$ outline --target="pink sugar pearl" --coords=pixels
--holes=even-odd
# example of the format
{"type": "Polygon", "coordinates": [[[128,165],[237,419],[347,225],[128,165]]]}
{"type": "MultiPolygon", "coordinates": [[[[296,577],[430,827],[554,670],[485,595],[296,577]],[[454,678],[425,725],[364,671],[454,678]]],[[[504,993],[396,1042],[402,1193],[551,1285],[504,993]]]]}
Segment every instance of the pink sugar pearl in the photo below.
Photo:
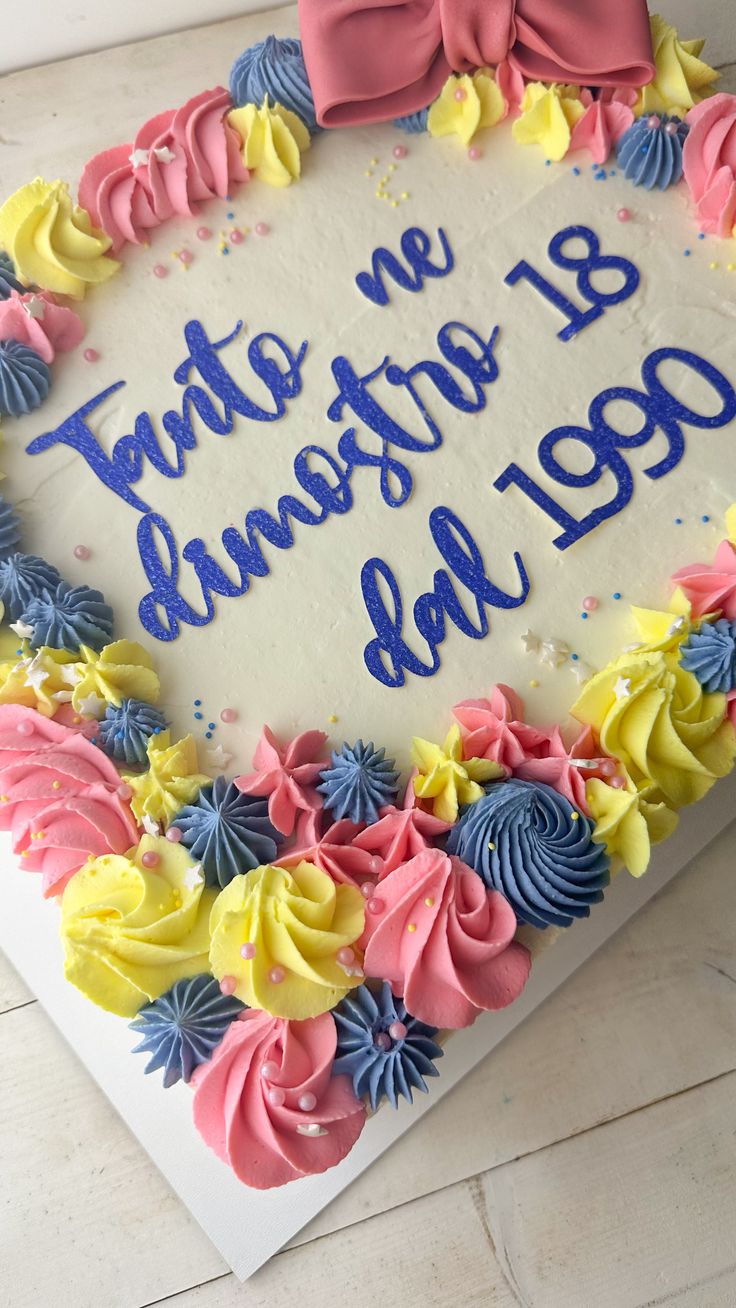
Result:
{"type": "Polygon", "coordinates": [[[22,736],[30,736],[33,732],[33,727],[31,722],[27,721],[22,721],[17,724],[16,732],[22,736]]]}
{"type": "Polygon", "coordinates": [[[375,1047],[383,1050],[386,1052],[390,1051],[391,1047],[391,1039],[387,1032],[379,1032],[375,1036],[373,1042],[375,1047]]]}
{"type": "Polygon", "coordinates": [[[377,898],[368,899],[367,908],[369,912],[376,915],[381,913],[385,906],[383,899],[377,898]]]}
{"type": "Polygon", "coordinates": [[[177,844],[181,842],[183,833],[182,833],[181,829],[175,826],[168,827],[166,834],[166,839],[173,844],[177,844]]]}
{"type": "Polygon", "coordinates": [[[169,273],[169,268],[162,264],[156,264],[153,268],[153,275],[159,279],[163,279],[167,277],[169,273]]]}
{"type": "Polygon", "coordinates": [[[388,1032],[389,1036],[395,1041],[402,1040],[407,1036],[407,1027],[403,1022],[396,1020],[389,1025],[388,1032]]]}
{"type": "Polygon", "coordinates": [[[374,886],[371,882],[367,881],[360,886],[361,894],[367,899],[373,898],[374,886]]]}
{"type": "Polygon", "coordinates": [[[583,598],[582,605],[583,609],[587,612],[595,612],[599,606],[599,600],[594,596],[590,595],[583,598]]]}
{"type": "Polygon", "coordinates": [[[337,962],[342,965],[348,967],[352,965],[355,959],[355,953],[353,949],[347,946],[339,949],[336,955],[337,962]]]}
{"type": "Polygon", "coordinates": [[[626,207],[621,207],[617,212],[617,217],[619,221],[623,223],[631,220],[632,215],[630,210],[626,207]]]}
{"type": "Polygon", "coordinates": [[[89,347],[84,350],[83,356],[85,360],[90,363],[93,363],[98,361],[100,357],[99,353],[96,349],[89,347]]]}
{"type": "Polygon", "coordinates": [[[463,87],[458,87],[454,92],[454,99],[458,102],[463,103],[467,98],[467,92],[463,87]]]}
{"type": "Polygon", "coordinates": [[[651,130],[658,128],[660,124],[660,120],[657,116],[653,114],[647,118],[647,127],[651,130]]]}
{"type": "Polygon", "coordinates": [[[317,1101],[315,1093],[310,1092],[305,1092],[298,1098],[298,1107],[305,1112],[311,1112],[316,1106],[317,1101]]]}
{"type": "Polygon", "coordinates": [[[408,148],[402,144],[398,144],[392,149],[393,157],[398,160],[402,160],[406,158],[408,154],[408,148]]]}
{"type": "Polygon", "coordinates": [[[370,862],[370,871],[372,875],[378,875],[381,870],[383,860],[377,855],[372,855],[370,862]]]}
{"type": "Polygon", "coordinates": [[[231,996],[235,991],[237,984],[236,978],[231,975],[225,975],[221,980],[219,986],[221,993],[226,996],[231,996]]]}
{"type": "Polygon", "coordinates": [[[148,869],[151,869],[157,867],[161,860],[159,855],[156,851],[150,850],[143,853],[141,860],[142,865],[148,869]]]}
{"type": "Polygon", "coordinates": [[[206,241],[212,237],[212,229],[205,225],[198,227],[196,234],[199,240],[206,241]]]}
{"type": "Polygon", "coordinates": [[[256,947],[254,943],[250,942],[245,942],[240,948],[240,955],[244,960],[249,961],[255,957],[256,953],[256,947]]]}
{"type": "Polygon", "coordinates": [[[275,965],[268,973],[268,978],[271,984],[276,985],[281,984],[285,979],[286,974],[284,968],[275,965]]]}
{"type": "Polygon", "coordinates": [[[185,248],[178,252],[178,258],[181,263],[186,266],[191,264],[194,259],[193,253],[188,249],[185,248]]]}
{"type": "Polygon", "coordinates": [[[482,156],[482,152],[479,146],[471,146],[468,150],[468,158],[474,162],[479,160],[482,156]]]}
{"type": "Polygon", "coordinates": [[[220,716],[221,721],[226,724],[231,724],[237,721],[238,717],[237,709],[227,707],[222,709],[220,716]]]}
{"type": "Polygon", "coordinates": [[[270,232],[270,225],[262,221],[261,221],[255,224],[255,231],[258,236],[267,236],[270,232]]]}
{"type": "Polygon", "coordinates": [[[260,1073],[262,1080],[271,1080],[278,1075],[279,1067],[275,1061],[269,1060],[263,1063],[261,1067],[260,1073]]]}
{"type": "Polygon", "coordinates": [[[284,1090],[279,1087],[272,1087],[267,1091],[267,1096],[270,1104],[274,1107],[281,1107],[285,1104],[286,1096],[284,1090]]]}
{"type": "Polygon", "coordinates": [[[123,783],[117,787],[117,794],[122,800],[127,801],[131,799],[133,792],[131,787],[127,783],[123,783]]]}
{"type": "Polygon", "coordinates": [[[244,233],[238,228],[231,230],[229,239],[232,244],[237,245],[242,244],[245,238],[244,233]]]}
{"type": "Polygon", "coordinates": [[[666,134],[673,136],[677,133],[678,125],[674,122],[670,122],[666,124],[665,129],[666,134]]]}
{"type": "Polygon", "coordinates": [[[79,544],[74,548],[73,553],[75,558],[81,561],[87,561],[91,555],[91,551],[87,545],[79,544]]]}

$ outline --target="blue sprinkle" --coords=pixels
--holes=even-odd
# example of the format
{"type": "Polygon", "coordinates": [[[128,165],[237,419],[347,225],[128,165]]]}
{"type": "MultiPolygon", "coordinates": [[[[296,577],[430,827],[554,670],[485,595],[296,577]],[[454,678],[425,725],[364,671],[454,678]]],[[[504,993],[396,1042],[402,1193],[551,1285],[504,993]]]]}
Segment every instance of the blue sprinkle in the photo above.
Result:
{"type": "Polygon", "coordinates": [[[203,714],[199,711],[198,711],[194,713],[194,717],[196,720],[200,720],[203,718],[203,714]]]}
{"type": "Polygon", "coordinates": [[[208,725],[209,730],[211,731],[216,729],[216,723],[212,722],[209,722],[208,725]]]}
{"type": "Polygon", "coordinates": [[[683,521],[681,517],[676,517],[674,521],[676,525],[682,525],[683,521]]]}
{"type": "Polygon", "coordinates": [[[232,199],[232,195],[226,195],[224,198],[226,202],[230,203],[232,199]]]}
{"type": "Polygon", "coordinates": [[[163,729],[161,726],[156,726],[153,730],[153,734],[156,735],[161,734],[161,733],[163,729]]]}
{"type": "Polygon", "coordinates": [[[617,174],[615,169],[611,169],[610,171],[609,169],[609,176],[614,178],[617,174]]]}
{"type": "Polygon", "coordinates": [[[699,232],[697,239],[701,241],[705,239],[705,234],[701,232],[700,234],[699,232]]]}
{"type": "Polygon", "coordinates": [[[579,176],[581,175],[581,171],[579,167],[575,166],[572,169],[572,171],[575,176],[579,176]]]}
{"type": "Polygon", "coordinates": [[[98,742],[98,740],[96,737],[92,737],[90,742],[93,746],[97,746],[98,742]]]}
{"type": "Polygon", "coordinates": [[[691,250],[687,247],[683,252],[683,253],[685,257],[689,257],[691,254],[691,250]]]}
{"type": "Polygon", "coordinates": [[[550,159],[546,159],[545,162],[545,166],[549,167],[550,165],[551,167],[551,161],[550,159]]]}
{"type": "Polygon", "coordinates": [[[574,661],[578,661],[579,657],[576,653],[572,653],[571,656],[571,660],[574,661]]]}
{"type": "Polygon", "coordinates": [[[198,698],[193,701],[195,707],[200,707],[202,703],[201,699],[198,698]]]}
{"type": "Polygon", "coordinates": [[[595,180],[605,180],[607,177],[606,170],[602,169],[595,174],[595,180]]]}
{"type": "Polygon", "coordinates": [[[702,523],[706,523],[710,521],[710,516],[706,514],[707,515],[702,515],[702,523]]]}
{"type": "Polygon", "coordinates": [[[212,732],[208,730],[205,734],[205,738],[207,739],[211,739],[212,737],[212,732]]]}
{"type": "Polygon", "coordinates": [[[221,253],[225,256],[229,255],[230,251],[230,247],[226,246],[222,249],[221,253]]]}
{"type": "Polygon", "coordinates": [[[615,600],[620,600],[622,597],[621,592],[617,592],[619,591],[613,593],[612,598],[615,600]]]}
{"type": "Polygon", "coordinates": [[[587,620],[588,618],[588,613],[586,612],[582,612],[580,616],[582,620],[587,620]]]}
{"type": "Polygon", "coordinates": [[[23,652],[20,648],[15,651],[17,656],[22,656],[23,652]]]}
{"type": "Polygon", "coordinates": [[[235,216],[234,212],[230,211],[231,212],[227,212],[226,216],[228,220],[232,220],[236,217],[235,216]]]}

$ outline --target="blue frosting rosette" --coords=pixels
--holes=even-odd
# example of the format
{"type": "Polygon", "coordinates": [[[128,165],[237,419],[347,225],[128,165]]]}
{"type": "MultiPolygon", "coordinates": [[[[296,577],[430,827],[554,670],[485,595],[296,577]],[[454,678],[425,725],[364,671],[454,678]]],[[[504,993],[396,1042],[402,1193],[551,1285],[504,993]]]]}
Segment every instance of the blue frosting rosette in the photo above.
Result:
{"type": "Polygon", "coordinates": [[[344,999],[333,1012],[338,1034],[336,1055],[332,1075],[345,1074],[351,1077],[356,1097],[367,1095],[374,1112],[383,1097],[396,1109],[399,1096],[412,1102],[412,1089],[428,1092],[424,1077],[440,1075],[433,1063],[444,1054],[434,1039],[438,1029],[419,1021],[408,1013],[402,1000],[393,996],[390,985],[386,981],[375,993],[365,983],[344,999]]]}
{"type": "Polygon", "coordinates": [[[233,64],[230,77],[230,89],[233,101],[239,107],[250,103],[261,106],[266,96],[297,114],[311,134],[318,131],[314,101],[302,52],[302,42],[293,38],[280,39],[271,35],[243,52],[233,64]]]}
{"type": "Polygon", "coordinates": [[[465,806],[448,839],[447,849],[476,871],[489,889],[500,891],[511,904],[518,920],[538,928],[571,926],[573,919],[588,916],[591,904],[601,901],[608,881],[610,862],[603,845],[592,842],[593,823],[549,785],[515,778],[492,784],[478,802],[465,806]]]}
{"type": "Polygon", "coordinates": [[[144,1037],[132,1052],[146,1052],[152,1055],[145,1069],[146,1075],[163,1068],[163,1086],[169,1088],[181,1079],[187,1083],[198,1066],[210,1059],[232,1022],[236,1020],[245,1007],[235,996],[222,994],[218,981],[208,974],[203,973],[179,981],[161,996],[141,1009],[130,1026],[144,1037]]]}

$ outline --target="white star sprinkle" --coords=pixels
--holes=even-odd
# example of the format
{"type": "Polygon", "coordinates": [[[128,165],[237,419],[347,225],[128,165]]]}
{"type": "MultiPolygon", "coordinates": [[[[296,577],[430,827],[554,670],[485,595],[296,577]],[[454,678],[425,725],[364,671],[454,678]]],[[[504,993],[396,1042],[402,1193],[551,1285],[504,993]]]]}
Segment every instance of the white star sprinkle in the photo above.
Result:
{"type": "Polygon", "coordinates": [[[139,148],[134,150],[129,157],[129,161],[133,167],[145,166],[149,161],[149,156],[150,152],[148,150],[139,148]]]}
{"type": "Polygon", "coordinates": [[[39,652],[31,659],[24,660],[17,666],[25,671],[25,680],[27,685],[39,692],[44,682],[48,679],[49,673],[44,667],[42,661],[42,654],[39,652]]]}
{"type": "Polygon", "coordinates": [[[593,674],[593,670],[588,664],[581,660],[576,660],[570,662],[570,667],[575,677],[578,684],[582,684],[589,680],[593,674]]]}
{"type": "Polygon", "coordinates": [[[540,638],[529,629],[521,635],[521,640],[526,653],[534,654],[538,654],[540,650],[541,644],[540,638]]]}
{"type": "Polygon", "coordinates": [[[61,690],[53,693],[52,698],[57,701],[63,703],[71,702],[74,693],[70,690],[67,691],[61,690]]]}
{"type": "Polygon", "coordinates": [[[214,771],[223,772],[227,767],[233,756],[224,751],[221,745],[217,745],[216,747],[205,749],[205,766],[208,771],[214,771]]]}
{"type": "Polygon", "coordinates": [[[300,1123],[295,1127],[298,1134],[310,1137],[318,1137],[328,1134],[328,1130],[317,1123],[300,1123]]]}
{"type": "Polygon", "coordinates": [[[675,635],[681,630],[685,624],[685,618],[682,616],[677,616],[668,629],[667,635],[671,636],[675,635]]]}
{"type": "Polygon", "coordinates": [[[100,720],[104,713],[106,706],[106,701],[98,696],[92,692],[78,701],[78,710],[83,716],[100,720]]]}
{"type": "Polygon", "coordinates": [[[169,163],[173,161],[175,157],[175,154],[169,147],[166,146],[153,149],[153,153],[157,161],[161,163],[169,163]]]}
{"type": "Polygon", "coordinates": [[[46,302],[38,296],[33,295],[28,299],[23,301],[23,310],[31,320],[36,320],[43,321],[46,311],[46,302]]]}
{"type": "Polygon", "coordinates": [[[617,701],[626,698],[630,697],[631,691],[631,679],[622,677],[620,675],[614,687],[615,696],[617,701]]]}
{"type": "Polygon", "coordinates": [[[187,870],[184,879],[184,885],[186,889],[192,891],[199,887],[204,880],[200,864],[196,864],[187,870]]]}
{"type": "Polygon", "coordinates": [[[340,963],[338,964],[348,977],[355,977],[363,980],[365,975],[361,967],[355,964],[348,965],[340,963]]]}
{"type": "Polygon", "coordinates": [[[144,814],[141,823],[144,830],[149,836],[156,837],[160,836],[160,831],[159,824],[152,819],[148,814],[144,814]]]}
{"type": "Polygon", "coordinates": [[[82,674],[77,664],[60,665],[60,672],[62,680],[68,685],[72,687],[76,687],[82,679],[82,674]]]}
{"type": "Polygon", "coordinates": [[[568,646],[564,643],[554,638],[552,638],[543,642],[541,648],[541,661],[552,667],[558,667],[569,658],[570,651],[568,646]]]}
{"type": "Polygon", "coordinates": [[[34,632],[34,627],[20,620],[19,621],[9,624],[12,631],[21,639],[31,639],[34,632]]]}

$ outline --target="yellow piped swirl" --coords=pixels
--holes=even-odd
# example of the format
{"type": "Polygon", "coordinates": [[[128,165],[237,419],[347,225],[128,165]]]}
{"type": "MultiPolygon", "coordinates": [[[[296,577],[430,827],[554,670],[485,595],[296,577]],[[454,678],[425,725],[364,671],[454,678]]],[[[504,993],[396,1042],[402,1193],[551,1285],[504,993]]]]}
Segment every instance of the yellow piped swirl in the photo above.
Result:
{"type": "Polygon", "coordinates": [[[105,233],[93,226],[88,212],[72,203],[67,184],[61,181],[50,183],[38,178],[13,193],[0,209],[0,246],[10,255],[21,278],[27,284],[34,284],[45,290],[79,299],[83,299],[88,286],[106,282],[121,266],[106,256],[112,242],[105,233]]]}
{"type": "Polygon", "coordinates": [[[726,702],[724,694],[706,694],[695,676],[680,666],[678,647],[670,651],[640,649],[622,655],[589,680],[571,711],[574,717],[597,730],[604,752],[620,760],[637,790],[645,793],[653,803],[662,801],[674,810],[703,798],[716,779],[730,772],[736,755],[736,732],[725,718],[726,702]]]}
{"type": "Polygon", "coordinates": [[[570,146],[572,129],[586,110],[580,96],[580,88],[574,85],[533,83],[527,84],[520,108],[520,116],[514,123],[512,129],[514,140],[523,145],[535,144],[541,146],[549,160],[558,162],[564,157],[570,146]]]}
{"type": "Polygon", "coordinates": [[[251,1007],[260,1008],[277,1017],[298,1020],[314,1017],[334,1007],[362,978],[359,952],[349,970],[336,959],[339,950],[353,946],[364,930],[364,898],[354,886],[336,885],[326,873],[304,860],[290,870],[266,865],[234,878],[218,896],[211,911],[210,969],[220,981],[225,977],[234,979],[236,996],[251,1007]],[[243,945],[254,947],[253,958],[244,958],[241,952],[243,945]]]}
{"type": "Polygon", "coordinates": [[[84,865],[67,884],[62,901],[61,934],[65,951],[65,976],[99,1007],[122,1016],[133,1016],[143,1004],[160,996],[180,979],[208,970],[209,916],[216,892],[205,887],[204,875],[185,849],[162,838],[143,837],[139,845],[123,856],[107,855],[84,865]],[[158,855],[155,867],[144,866],[143,855],[158,855]]]}
{"type": "Polygon", "coordinates": [[[242,159],[247,168],[252,171],[257,179],[275,187],[284,187],[300,177],[301,169],[301,155],[310,145],[309,132],[298,116],[278,103],[271,107],[267,96],[260,108],[254,104],[247,104],[230,112],[227,119],[240,135],[242,159]]]}
{"type": "Polygon", "coordinates": [[[656,71],[654,79],[639,92],[634,111],[638,115],[646,113],[669,113],[683,117],[693,106],[712,93],[713,85],[719,78],[719,73],[699,57],[705,44],[704,39],[680,40],[677,29],[655,13],[650,18],[653,51],[656,71]]]}
{"type": "Polygon", "coordinates": [[[490,70],[480,70],[473,75],[449,76],[438,98],[429,109],[427,127],[431,136],[438,137],[456,134],[464,145],[468,145],[478,130],[496,125],[507,113],[507,103],[490,70]]]}

